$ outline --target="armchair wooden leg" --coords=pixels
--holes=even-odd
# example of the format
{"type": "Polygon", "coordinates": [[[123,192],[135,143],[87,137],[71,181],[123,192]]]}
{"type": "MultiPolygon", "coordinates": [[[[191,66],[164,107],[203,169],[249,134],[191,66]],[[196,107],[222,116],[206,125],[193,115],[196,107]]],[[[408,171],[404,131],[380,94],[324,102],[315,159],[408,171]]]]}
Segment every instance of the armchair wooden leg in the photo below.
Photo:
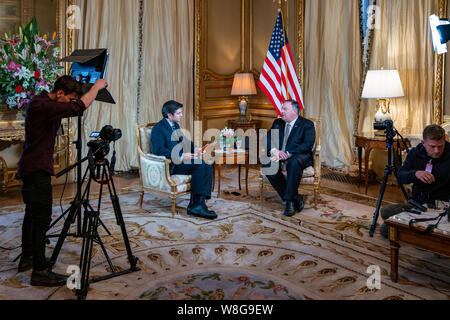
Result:
{"type": "Polygon", "coordinates": [[[143,203],[144,191],[141,191],[140,193],[140,197],[139,204],[141,209],[142,209],[143,203]]]}
{"type": "Polygon", "coordinates": [[[316,185],[314,187],[314,207],[317,211],[318,197],[319,191],[319,187],[320,186],[316,185]]]}
{"type": "Polygon", "coordinates": [[[176,205],[176,199],[172,199],[172,205],[171,209],[172,213],[172,217],[174,218],[176,205]]]}

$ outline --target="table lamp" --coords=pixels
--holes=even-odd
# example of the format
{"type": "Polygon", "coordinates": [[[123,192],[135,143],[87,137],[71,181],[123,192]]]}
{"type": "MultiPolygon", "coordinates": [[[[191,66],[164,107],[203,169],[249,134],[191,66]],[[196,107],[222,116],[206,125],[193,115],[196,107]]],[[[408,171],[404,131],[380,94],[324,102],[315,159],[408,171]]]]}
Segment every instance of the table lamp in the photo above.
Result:
{"type": "Polygon", "coordinates": [[[248,95],[253,95],[257,93],[255,84],[253,74],[249,73],[239,73],[235,74],[232,88],[231,95],[235,95],[239,96],[239,103],[240,117],[237,122],[243,123],[247,122],[247,113],[248,99],[248,95]]]}
{"type": "Polygon", "coordinates": [[[390,107],[390,98],[404,97],[404,93],[400,79],[399,74],[397,70],[385,70],[369,70],[367,73],[362,94],[362,98],[373,98],[377,99],[377,111],[375,115],[375,122],[383,122],[387,120],[391,120],[390,107]]]}

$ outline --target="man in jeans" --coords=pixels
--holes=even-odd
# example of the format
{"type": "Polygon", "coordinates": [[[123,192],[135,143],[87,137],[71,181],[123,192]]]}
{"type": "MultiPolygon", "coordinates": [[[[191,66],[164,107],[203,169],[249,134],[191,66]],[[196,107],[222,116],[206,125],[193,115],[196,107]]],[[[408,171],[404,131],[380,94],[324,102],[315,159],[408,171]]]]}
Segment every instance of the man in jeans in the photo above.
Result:
{"type": "Polygon", "coordinates": [[[22,191],[23,199],[26,205],[25,214],[22,229],[22,254],[18,269],[20,273],[32,268],[31,285],[36,286],[60,286],[65,284],[68,277],[49,271],[45,255],[46,235],[51,221],[52,205],[52,192],[51,177],[54,173],[53,166],[54,166],[53,157],[56,134],[61,125],[61,118],[81,115],[92,103],[100,90],[107,87],[106,81],[98,80],[90,90],[80,98],[81,94],[81,87],[74,77],[68,76],[62,76],[55,82],[53,91],[49,93],[45,91],[31,101],[26,110],[25,127],[25,141],[22,155],[18,167],[18,174],[23,182],[22,191]]]}
{"type": "MultiPolygon", "coordinates": [[[[406,184],[413,183],[412,192],[412,199],[421,204],[425,204],[434,205],[435,200],[445,201],[446,202],[450,200],[450,144],[446,139],[446,134],[444,129],[438,125],[428,125],[423,132],[423,141],[409,152],[399,172],[398,179],[400,184],[406,184]]],[[[395,204],[381,208],[381,218],[385,220],[392,216],[412,208],[410,204],[395,204]]],[[[387,239],[389,232],[389,228],[384,222],[380,229],[380,233],[387,239]]]]}

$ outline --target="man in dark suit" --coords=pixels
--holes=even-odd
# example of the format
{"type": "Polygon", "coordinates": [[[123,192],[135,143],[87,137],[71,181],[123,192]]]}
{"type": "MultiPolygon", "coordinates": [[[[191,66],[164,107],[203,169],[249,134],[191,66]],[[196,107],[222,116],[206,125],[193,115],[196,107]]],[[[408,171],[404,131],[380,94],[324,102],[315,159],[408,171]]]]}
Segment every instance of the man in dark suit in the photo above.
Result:
{"type": "Polygon", "coordinates": [[[213,219],[217,218],[217,214],[213,211],[208,209],[205,202],[206,199],[210,199],[212,186],[212,167],[208,165],[203,161],[196,158],[200,155],[201,149],[197,149],[192,141],[189,141],[183,134],[180,128],[179,123],[183,115],[182,110],[183,105],[175,101],[171,100],[166,102],[162,108],[163,119],[154,126],[152,130],[150,147],[151,153],[160,156],[164,156],[173,161],[170,165],[170,174],[192,175],[191,186],[191,197],[189,205],[187,209],[187,214],[208,219],[213,219]]]}
{"type": "Polygon", "coordinates": [[[315,128],[313,122],[304,118],[299,115],[300,107],[296,101],[290,100],[286,100],[283,105],[281,111],[281,118],[275,120],[267,137],[267,152],[272,162],[264,166],[263,173],[267,172],[268,168],[278,164],[278,169],[275,174],[266,173],[266,175],[271,184],[280,196],[286,203],[284,214],[286,216],[292,216],[303,209],[303,200],[301,195],[298,195],[298,189],[303,172],[306,168],[313,165],[313,154],[312,150],[315,142],[315,128]],[[285,169],[287,173],[286,179],[281,170],[285,169]]]}

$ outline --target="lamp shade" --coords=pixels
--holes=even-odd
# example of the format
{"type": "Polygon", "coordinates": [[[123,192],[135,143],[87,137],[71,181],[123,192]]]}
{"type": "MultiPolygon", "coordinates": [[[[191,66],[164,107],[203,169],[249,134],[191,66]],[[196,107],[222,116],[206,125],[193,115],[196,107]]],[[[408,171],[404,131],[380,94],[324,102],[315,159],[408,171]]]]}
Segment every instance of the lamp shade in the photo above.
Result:
{"type": "Polygon", "coordinates": [[[375,98],[379,99],[390,98],[403,97],[404,94],[398,71],[396,70],[369,70],[367,73],[364,86],[362,94],[362,98],[375,98]]]}
{"type": "Polygon", "coordinates": [[[253,95],[257,93],[255,84],[253,74],[249,73],[239,73],[235,74],[232,88],[231,95],[239,95],[244,96],[249,95],[253,95]]]}

